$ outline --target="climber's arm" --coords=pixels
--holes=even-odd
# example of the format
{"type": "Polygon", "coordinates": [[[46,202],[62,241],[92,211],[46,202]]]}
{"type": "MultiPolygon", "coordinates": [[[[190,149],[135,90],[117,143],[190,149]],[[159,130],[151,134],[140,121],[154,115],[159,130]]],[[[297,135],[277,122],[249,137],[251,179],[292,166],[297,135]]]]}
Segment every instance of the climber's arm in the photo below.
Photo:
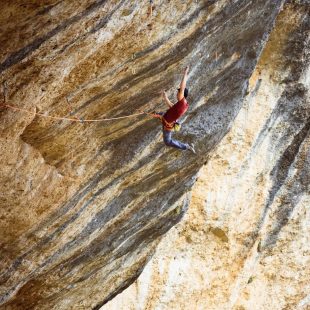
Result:
{"type": "Polygon", "coordinates": [[[173,106],[173,103],[169,100],[165,91],[163,91],[162,94],[165,102],[169,107],[169,108],[173,106]]]}
{"type": "Polygon", "coordinates": [[[184,96],[184,89],[185,91],[188,76],[189,66],[187,66],[184,72],[184,74],[182,80],[180,84],[180,89],[177,95],[178,101],[182,100],[184,96]]]}

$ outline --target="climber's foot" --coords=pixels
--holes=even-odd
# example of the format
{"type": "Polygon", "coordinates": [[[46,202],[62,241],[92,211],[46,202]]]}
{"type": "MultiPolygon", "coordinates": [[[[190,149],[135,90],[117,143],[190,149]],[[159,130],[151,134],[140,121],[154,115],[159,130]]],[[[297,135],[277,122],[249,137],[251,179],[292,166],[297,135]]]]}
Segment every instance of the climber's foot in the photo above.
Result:
{"type": "Polygon", "coordinates": [[[188,150],[189,150],[195,154],[196,154],[196,152],[194,148],[194,146],[195,145],[191,144],[188,146],[188,150]]]}

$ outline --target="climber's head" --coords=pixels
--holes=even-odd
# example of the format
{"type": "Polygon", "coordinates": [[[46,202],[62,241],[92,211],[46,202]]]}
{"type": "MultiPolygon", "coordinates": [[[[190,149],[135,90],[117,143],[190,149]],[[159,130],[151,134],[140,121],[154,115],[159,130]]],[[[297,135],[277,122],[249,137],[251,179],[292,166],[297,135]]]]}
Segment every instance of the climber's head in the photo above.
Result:
{"type": "MultiPolygon", "coordinates": [[[[187,88],[185,88],[184,91],[184,96],[186,99],[188,95],[188,91],[189,92],[187,88]]],[[[180,92],[180,88],[178,88],[178,90],[177,97],[179,92],[180,92]]]]}

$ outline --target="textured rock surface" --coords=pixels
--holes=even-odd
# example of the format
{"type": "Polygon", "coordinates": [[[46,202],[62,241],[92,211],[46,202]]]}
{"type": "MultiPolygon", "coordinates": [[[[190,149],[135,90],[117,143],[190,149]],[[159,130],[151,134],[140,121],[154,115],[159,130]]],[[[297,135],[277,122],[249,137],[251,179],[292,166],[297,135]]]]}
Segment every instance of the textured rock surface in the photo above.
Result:
{"type": "MultiPolygon", "coordinates": [[[[188,63],[191,67],[189,86],[192,94],[189,99],[191,106],[180,136],[183,141],[196,141],[198,156],[166,148],[161,141],[160,126],[156,121],[140,117],[105,123],[83,124],[37,117],[33,114],[3,109],[0,113],[1,169],[0,224],[1,242],[0,307],[4,309],[83,309],[98,308],[136,278],[152,255],[162,235],[180,220],[188,204],[187,194],[195,180],[198,171],[208,158],[208,154],[228,131],[242,105],[242,100],[248,87],[248,82],[283,1],[262,0],[250,1],[156,1],[152,16],[148,16],[149,6],[147,2],[91,0],[71,1],[1,1],[0,66],[1,79],[7,102],[19,107],[52,115],[69,116],[68,99],[76,116],[87,118],[113,117],[134,113],[140,108],[150,110],[164,108],[157,93],[165,87],[173,97],[181,76],[180,72],[188,63]]],[[[288,175],[274,168],[274,184],[284,185],[288,175]]],[[[269,198],[270,206],[277,197],[278,185],[274,185],[269,198]]],[[[298,146],[304,138],[304,132],[296,125],[295,132],[303,132],[296,138],[298,146]]],[[[302,85],[297,93],[287,91],[287,96],[304,96],[302,85]]],[[[289,141],[294,136],[288,132],[282,139],[289,141]]],[[[249,243],[254,242],[255,237],[249,237],[249,243]]],[[[279,167],[287,165],[283,159],[279,167]]]]}
{"type": "Polygon", "coordinates": [[[135,283],[101,309],[107,310],[122,309],[188,309],[241,310],[310,309],[310,134],[310,113],[309,94],[310,84],[309,61],[309,40],[307,32],[309,28],[309,6],[288,3],[279,15],[277,21],[250,81],[248,95],[230,131],[220,143],[203,169],[193,190],[193,198],[184,220],[170,230],[161,242],[155,255],[135,283]]]}

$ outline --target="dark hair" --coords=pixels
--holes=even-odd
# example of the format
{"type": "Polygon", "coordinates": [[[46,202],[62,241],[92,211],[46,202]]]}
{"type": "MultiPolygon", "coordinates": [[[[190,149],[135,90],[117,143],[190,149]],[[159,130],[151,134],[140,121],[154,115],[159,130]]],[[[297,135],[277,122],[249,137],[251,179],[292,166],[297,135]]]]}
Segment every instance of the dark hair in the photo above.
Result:
{"type": "MultiPolygon", "coordinates": [[[[184,97],[187,98],[189,91],[186,87],[184,90],[184,97]]],[[[178,91],[180,91],[180,88],[178,88],[178,91]]]]}

